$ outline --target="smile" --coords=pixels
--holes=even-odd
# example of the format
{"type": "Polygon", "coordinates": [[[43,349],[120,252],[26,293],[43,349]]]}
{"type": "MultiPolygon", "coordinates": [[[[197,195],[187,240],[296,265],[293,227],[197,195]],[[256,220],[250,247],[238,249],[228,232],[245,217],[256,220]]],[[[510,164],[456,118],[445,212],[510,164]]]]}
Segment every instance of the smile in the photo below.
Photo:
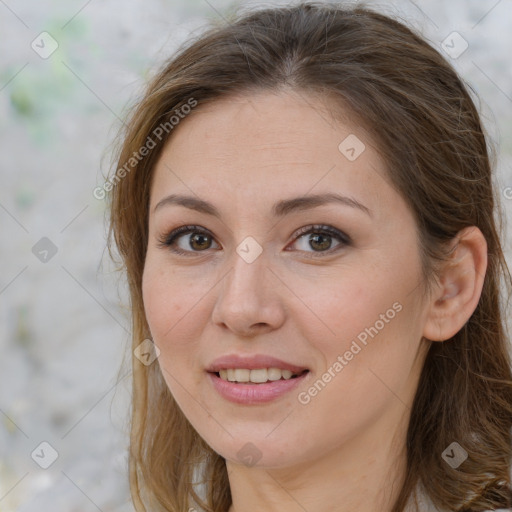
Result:
{"type": "Polygon", "coordinates": [[[242,383],[265,383],[271,381],[277,381],[282,379],[287,380],[292,378],[296,378],[299,374],[286,369],[274,368],[246,369],[237,368],[235,369],[223,369],[218,372],[219,377],[226,381],[242,383]]]}
{"type": "Polygon", "coordinates": [[[216,392],[225,399],[231,402],[239,404],[250,405],[261,404],[273,401],[289,393],[303,382],[309,374],[309,370],[305,370],[299,374],[292,374],[290,370],[283,370],[276,368],[250,370],[244,369],[229,369],[207,374],[216,392]],[[252,372],[256,372],[254,378],[260,382],[253,382],[252,372]],[[233,380],[229,380],[229,375],[229,371],[233,380]],[[237,381],[240,377],[243,381],[237,381]],[[243,380],[247,378],[251,380],[243,380]]]}

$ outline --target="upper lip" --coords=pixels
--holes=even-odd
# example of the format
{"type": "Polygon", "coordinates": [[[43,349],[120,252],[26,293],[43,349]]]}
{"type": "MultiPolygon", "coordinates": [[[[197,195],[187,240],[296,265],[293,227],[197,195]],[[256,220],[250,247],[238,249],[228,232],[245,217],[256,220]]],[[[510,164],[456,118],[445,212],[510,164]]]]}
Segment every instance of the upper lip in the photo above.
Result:
{"type": "Polygon", "coordinates": [[[251,369],[274,368],[284,369],[292,371],[294,373],[300,373],[307,369],[306,367],[300,366],[286,362],[268,355],[258,355],[246,356],[234,354],[230,355],[225,355],[216,359],[207,367],[207,371],[214,373],[222,369],[251,369]]]}

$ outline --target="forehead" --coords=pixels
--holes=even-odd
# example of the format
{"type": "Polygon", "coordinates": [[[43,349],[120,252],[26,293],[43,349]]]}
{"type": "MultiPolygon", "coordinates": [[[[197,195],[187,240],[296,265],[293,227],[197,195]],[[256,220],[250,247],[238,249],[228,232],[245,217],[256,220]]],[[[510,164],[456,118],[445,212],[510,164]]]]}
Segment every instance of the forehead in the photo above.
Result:
{"type": "Polygon", "coordinates": [[[237,158],[242,157],[248,153],[257,154],[259,159],[264,161],[266,156],[274,161],[279,155],[281,149],[284,154],[289,147],[296,154],[318,160],[322,150],[328,149],[330,154],[337,157],[338,145],[348,134],[358,132],[360,138],[367,138],[356,124],[348,125],[335,121],[332,114],[332,108],[318,97],[309,97],[305,94],[291,91],[281,92],[268,92],[264,91],[219,99],[196,107],[190,116],[182,121],[174,132],[167,146],[177,158],[180,149],[186,149],[188,158],[206,153],[210,156],[237,158]]]}
{"type": "Polygon", "coordinates": [[[152,206],[169,190],[208,196],[214,192],[242,203],[254,196],[280,198],[290,195],[334,191],[353,194],[370,203],[383,196],[383,186],[389,187],[385,181],[385,165],[364,129],[347,116],[343,121],[335,120],[329,104],[305,93],[282,92],[278,93],[261,92],[218,100],[199,106],[175,128],[156,166],[151,196],[152,206]]]}

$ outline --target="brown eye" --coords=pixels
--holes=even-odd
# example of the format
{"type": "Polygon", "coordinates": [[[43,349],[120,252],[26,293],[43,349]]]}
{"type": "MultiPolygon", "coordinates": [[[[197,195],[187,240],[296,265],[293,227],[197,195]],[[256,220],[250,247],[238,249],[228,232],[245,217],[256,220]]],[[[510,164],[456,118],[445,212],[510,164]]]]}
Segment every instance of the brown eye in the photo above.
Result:
{"type": "Polygon", "coordinates": [[[159,246],[169,248],[172,252],[183,255],[194,255],[194,253],[203,252],[211,248],[212,247],[213,237],[204,229],[197,226],[181,226],[159,240],[159,246]],[[186,237],[190,235],[188,239],[186,237]]]}
{"type": "Polygon", "coordinates": [[[299,245],[300,241],[302,246],[298,249],[305,252],[313,253],[313,257],[316,257],[315,252],[321,257],[321,253],[331,253],[337,250],[350,245],[352,242],[349,236],[338,230],[330,226],[319,225],[303,227],[294,234],[296,240],[295,244],[299,245]],[[333,240],[337,241],[337,242],[333,249],[333,240]],[[309,249],[313,249],[313,251],[307,250],[309,249]]]}
{"type": "Polygon", "coordinates": [[[309,242],[312,248],[315,248],[322,251],[330,248],[332,241],[331,235],[319,234],[310,235],[309,242]]]}
{"type": "Polygon", "coordinates": [[[194,233],[190,239],[189,238],[189,243],[191,247],[195,249],[200,250],[208,249],[211,245],[211,240],[209,241],[208,242],[209,236],[202,233],[194,233]]]}
{"type": "MultiPolygon", "coordinates": [[[[303,227],[294,234],[296,240],[294,243],[302,242],[302,246],[297,250],[307,253],[311,253],[309,257],[321,257],[323,253],[330,254],[344,247],[351,245],[352,242],[350,237],[342,232],[330,226],[320,225],[303,227]],[[336,245],[332,248],[334,239],[336,245]]],[[[159,240],[159,246],[168,248],[174,253],[187,256],[191,256],[211,249],[214,239],[208,231],[198,226],[182,226],[172,231],[166,236],[159,240]]]]}

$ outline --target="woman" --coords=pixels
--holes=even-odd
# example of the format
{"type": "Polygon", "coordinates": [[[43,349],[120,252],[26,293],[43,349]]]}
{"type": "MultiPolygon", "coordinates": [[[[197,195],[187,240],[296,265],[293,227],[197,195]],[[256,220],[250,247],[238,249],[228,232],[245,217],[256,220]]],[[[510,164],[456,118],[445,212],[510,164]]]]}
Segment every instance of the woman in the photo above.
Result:
{"type": "Polygon", "coordinates": [[[502,278],[510,294],[511,277],[504,258],[494,215],[498,212],[485,136],[475,106],[463,83],[443,57],[403,24],[370,10],[316,3],[251,12],[203,35],[176,54],[155,77],[129,119],[111,184],[111,235],[126,267],[133,315],[133,397],[130,469],[132,495],[137,511],[313,511],[494,510],[512,506],[511,481],[512,374],[505,329],[506,303],[499,293],[502,278]]]}

